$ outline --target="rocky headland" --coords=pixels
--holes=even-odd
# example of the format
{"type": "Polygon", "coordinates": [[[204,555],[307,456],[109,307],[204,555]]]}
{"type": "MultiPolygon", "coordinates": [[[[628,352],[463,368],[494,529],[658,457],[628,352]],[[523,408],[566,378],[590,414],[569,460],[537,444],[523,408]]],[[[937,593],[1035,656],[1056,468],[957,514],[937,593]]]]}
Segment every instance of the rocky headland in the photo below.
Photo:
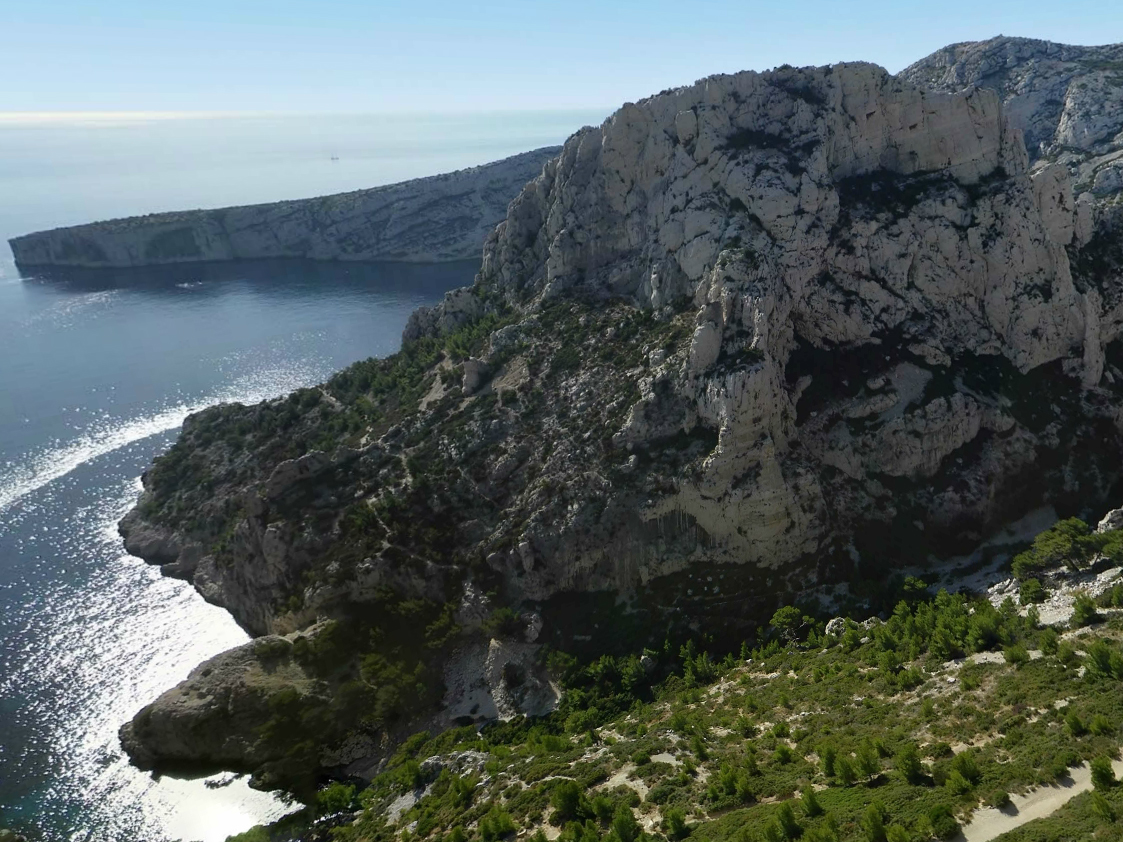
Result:
{"type": "Polygon", "coordinates": [[[481,166],[375,188],[321,197],[236,207],[163,213],[94,223],[29,234],[8,241],[16,261],[21,267],[130,267],[191,262],[273,258],[434,263],[478,258],[480,247],[488,232],[505,216],[507,205],[559,150],[555,147],[535,150],[481,166]]]}
{"type": "Polygon", "coordinates": [[[522,190],[487,240],[475,284],[412,316],[399,355],[355,364],[319,387],[255,406],[221,405],[188,418],[179,441],[146,473],[141,501],[120,525],[129,550],[192,582],[205,598],[228,609],[256,640],[205,664],[122,728],[123,745],[140,764],[208,763],[257,772],[260,784],[299,790],[324,771],[371,776],[405,734],[547,710],[557,701],[543,647],[583,657],[703,634],[721,642],[749,638],[781,603],[833,594],[836,601],[871,593],[900,569],[972,549],[998,527],[1048,503],[1063,515],[1107,508],[1123,467],[1123,195],[1108,172],[1123,150],[1123,82],[1118,47],[1080,48],[1005,38],[940,51],[896,77],[869,63],[714,76],[621,108],[601,126],[577,132],[522,190]]]}

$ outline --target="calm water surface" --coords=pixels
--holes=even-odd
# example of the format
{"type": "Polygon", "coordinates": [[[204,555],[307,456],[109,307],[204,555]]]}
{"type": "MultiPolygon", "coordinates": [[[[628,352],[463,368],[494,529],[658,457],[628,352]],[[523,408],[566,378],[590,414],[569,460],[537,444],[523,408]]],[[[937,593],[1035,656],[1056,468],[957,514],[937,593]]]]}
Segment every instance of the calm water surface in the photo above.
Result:
{"type": "Polygon", "coordinates": [[[30,230],[156,210],[274,200],[363,187],[479,163],[556,142],[599,114],[432,117],[246,118],[209,121],[0,124],[0,825],[14,826],[35,840],[109,842],[215,841],[282,814],[287,806],[227,775],[200,782],[152,777],[127,765],[115,733],[132,714],[204,659],[247,639],[224,611],[205,604],[189,587],[124,554],[114,526],[138,494],[140,473],[172,442],[185,415],[219,401],[257,401],[321,381],[351,361],[396,351],[404,322],[413,308],[471,280],[476,266],[408,267],[271,262],[22,279],[12,266],[4,239],[30,230]]]}

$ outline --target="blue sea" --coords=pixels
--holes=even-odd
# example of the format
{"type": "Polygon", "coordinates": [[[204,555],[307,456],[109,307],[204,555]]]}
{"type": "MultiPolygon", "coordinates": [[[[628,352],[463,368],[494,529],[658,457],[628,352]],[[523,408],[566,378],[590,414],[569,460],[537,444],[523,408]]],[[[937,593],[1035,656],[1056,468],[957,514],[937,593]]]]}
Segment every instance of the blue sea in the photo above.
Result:
{"type": "Polygon", "coordinates": [[[11,261],[6,238],[44,228],[154,211],[278,200],[361,188],[471,166],[560,141],[584,124],[600,122],[604,113],[485,114],[485,115],[138,117],[134,115],[0,118],[0,822],[41,841],[144,842],[221,839],[283,814],[290,806],[231,775],[189,780],[140,773],[128,764],[115,737],[121,723],[203,660],[247,638],[224,611],[204,603],[185,582],[162,578],[157,570],[124,553],[114,527],[138,494],[140,473],[172,442],[185,415],[219,401],[259,401],[317,382],[356,359],[395,352],[408,313],[472,279],[476,262],[431,266],[262,262],[22,277],[11,261]]]}

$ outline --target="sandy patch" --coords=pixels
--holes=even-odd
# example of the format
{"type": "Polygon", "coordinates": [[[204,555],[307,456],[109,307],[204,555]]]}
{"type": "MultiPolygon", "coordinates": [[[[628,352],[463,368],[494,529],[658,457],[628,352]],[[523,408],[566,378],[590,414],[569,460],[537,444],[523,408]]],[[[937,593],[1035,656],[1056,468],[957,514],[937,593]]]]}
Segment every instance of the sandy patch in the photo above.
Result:
{"type": "MultiPolygon", "coordinates": [[[[987,842],[1033,820],[1049,816],[1075,796],[1092,789],[1090,765],[1084,764],[1070,770],[1070,777],[1062,783],[1036,789],[1023,795],[1011,795],[1011,805],[1003,809],[983,808],[975,811],[971,821],[962,828],[962,839],[966,842],[987,842]]],[[[1114,761],[1113,766],[1116,776],[1123,775],[1123,761],[1114,761]]]]}
{"type": "Polygon", "coordinates": [[[636,792],[639,796],[641,801],[645,799],[649,791],[649,788],[646,783],[640,780],[634,780],[630,778],[630,774],[636,769],[635,765],[631,763],[627,763],[620,769],[597,788],[600,789],[612,790],[620,786],[625,786],[636,792]]]}
{"type": "Polygon", "coordinates": [[[1006,664],[1006,658],[1002,652],[981,652],[970,655],[967,659],[967,662],[973,664],[1006,664]]]}

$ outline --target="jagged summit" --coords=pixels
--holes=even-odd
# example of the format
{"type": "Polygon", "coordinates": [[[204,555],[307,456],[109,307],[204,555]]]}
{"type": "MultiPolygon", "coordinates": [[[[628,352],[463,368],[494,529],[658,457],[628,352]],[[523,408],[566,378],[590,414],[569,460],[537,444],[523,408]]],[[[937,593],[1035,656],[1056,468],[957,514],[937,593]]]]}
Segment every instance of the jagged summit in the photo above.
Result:
{"type": "Polygon", "coordinates": [[[976,87],[992,88],[1001,95],[1009,118],[1025,133],[1025,142],[1031,158],[1065,158],[1083,165],[1076,183],[1085,183],[1098,195],[1118,192],[1123,186],[1117,165],[1123,145],[1123,44],[1096,46],[1072,46],[1047,41],[1000,36],[986,41],[951,44],[905,69],[899,75],[917,85],[950,92],[976,87]]]}
{"type": "MultiPolygon", "coordinates": [[[[1003,357],[1020,373],[1056,361],[1091,387],[1103,377],[1103,346],[1114,338],[1118,313],[1104,311],[1099,292],[1075,287],[1067,249],[1085,246],[1093,236],[1091,205],[1075,202],[1063,167],[1044,168],[1031,177],[1024,148],[994,92],[975,88],[956,95],[927,91],[865,63],[714,77],[622,108],[601,127],[575,136],[517,199],[487,245],[476,291],[416,317],[406,334],[438,333],[479,316],[493,292],[529,313],[547,302],[584,295],[625,298],[668,318],[684,309],[692,314],[692,338],[639,377],[640,396],[612,440],[619,447],[652,449],[677,432],[717,437],[698,464],[698,474],[642,507],[642,520],[683,516],[706,536],[697,558],[777,567],[851,539],[850,528],[890,506],[902,506],[912,491],[886,489],[884,476],[917,479],[919,523],[945,529],[964,518],[986,524],[1001,509],[998,489],[1017,463],[1035,453],[1002,396],[963,385],[1003,357]],[[882,359],[855,363],[853,380],[821,382],[871,346],[883,348],[882,359]],[[944,460],[974,441],[978,456],[946,466],[944,460]],[[931,480],[943,470],[949,484],[932,496],[931,480]],[[822,402],[814,411],[801,411],[814,392],[822,402]]],[[[598,540],[570,534],[574,553],[601,556],[598,540]]],[[[558,526],[542,524],[543,542],[557,543],[558,526]]]]}

